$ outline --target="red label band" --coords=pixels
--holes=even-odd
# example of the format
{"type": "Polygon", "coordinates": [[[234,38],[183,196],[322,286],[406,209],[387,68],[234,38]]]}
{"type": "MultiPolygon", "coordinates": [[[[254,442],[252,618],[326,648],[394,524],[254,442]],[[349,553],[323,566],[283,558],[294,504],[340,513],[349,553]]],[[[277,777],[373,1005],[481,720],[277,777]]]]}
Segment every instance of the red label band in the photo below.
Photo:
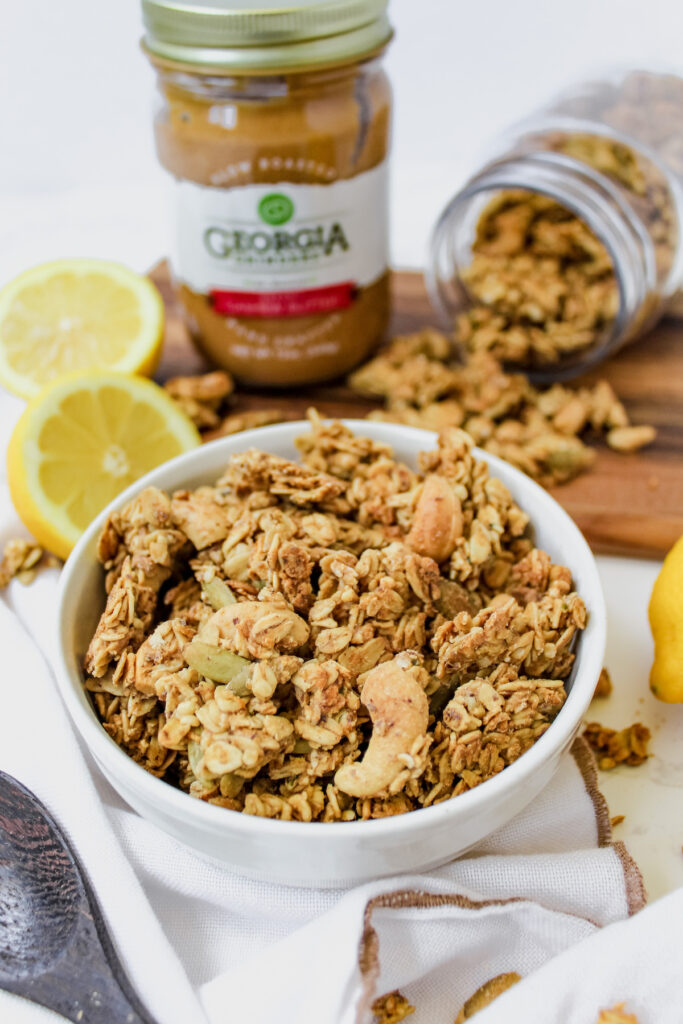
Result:
{"type": "Polygon", "coordinates": [[[318,288],[294,291],[268,292],[229,291],[214,289],[210,293],[214,309],[219,314],[236,316],[270,318],[303,316],[350,307],[355,295],[356,286],[353,281],[337,284],[318,288]]]}

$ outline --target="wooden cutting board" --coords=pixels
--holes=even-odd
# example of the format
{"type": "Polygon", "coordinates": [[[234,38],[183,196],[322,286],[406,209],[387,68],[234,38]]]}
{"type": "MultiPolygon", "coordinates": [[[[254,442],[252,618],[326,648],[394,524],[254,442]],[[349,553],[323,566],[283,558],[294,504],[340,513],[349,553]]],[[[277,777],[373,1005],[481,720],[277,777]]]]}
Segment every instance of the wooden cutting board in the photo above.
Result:
{"type": "MultiPolygon", "coordinates": [[[[639,454],[621,455],[600,444],[594,468],[567,484],[554,489],[553,494],[580,526],[595,552],[661,557],[683,532],[683,322],[670,320],[662,323],[648,336],[609,361],[597,371],[582,378],[586,384],[602,376],[610,380],[635,423],[651,423],[659,430],[656,442],[639,454]]],[[[244,391],[235,396],[234,410],[285,408],[290,419],[302,419],[308,406],[315,405],[322,413],[336,417],[362,417],[377,405],[351,392],[342,381],[284,392],[244,391]]],[[[206,371],[208,365],[191,345],[174,297],[166,264],[160,264],[150,274],[162,293],[167,311],[167,334],[158,379],[206,371]]],[[[391,334],[406,334],[436,321],[420,273],[396,272],[393,276],[394,307],[391,334]]]]}

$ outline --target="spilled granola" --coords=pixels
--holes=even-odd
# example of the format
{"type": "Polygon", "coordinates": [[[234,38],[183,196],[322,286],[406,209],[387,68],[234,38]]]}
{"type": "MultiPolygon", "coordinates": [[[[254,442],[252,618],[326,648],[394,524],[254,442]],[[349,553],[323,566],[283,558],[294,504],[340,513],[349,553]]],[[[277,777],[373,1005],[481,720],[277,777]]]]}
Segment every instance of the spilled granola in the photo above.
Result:
{"type": "Polygon", "coordinates": [[[452,798],[498,773],[527,750],[547,729],[565,702],[564,683],[574,662],[573,642],[586,623],[586,610],[568,571],[532,544],[528,518],[506,489],[472,453],[471,437],[454,427],[442,431],[436,448],[419,456],[419,473],[395,459],[390,448],[310,413],[312,431],[298,440],[300,464],[253,449],[233,456],[216,484],[169,495],[150,487],[109,518],[100,537],[98,555],[105,572],[106,605],[85,657],[86,685],[106,731],[137,763],[197,798],[238,811],[287,820],[345,821],[394,815],[452,798]]]}
{"type": "Polygon", "coordinates": [[[250,429],[281,422],[288,418],[282,409],[249,410],[240,412],[231,411],[231,401],[234,396],[234,381],[228,372],[217,370],[204,374],[170,378],[164,385],[165,390],[201,432],[204,440],[209,440],[250,429]]]}
{"type": "Polygon", "coordinates": [[[516,972],[508,972],[497,975],[486,982],[465,1002],[455,1019],[454,1024],[462,1024],[480,1011],[488,1006],[497,998],[510,988],[521,981],[521,976],[516,972]]]}
{"type": "Polygon", "coordinates": [[[194,423],[199,430],[216,429],[221,423],[228,399],[234,390],[234,381],[226,371],[217,370],[201,375],[184,376],[168,379],[164,385],[166,391],[194,423]]]}
{"type": "Polygon", "coordinates": [[[602,669],[596,685],[593,697],[596,698],[605,698],[610,696],[613,690],[613,684],[609,671],[605,666],[602,669]]]}
{"type": "Polygon", "coordinates": [[[205,440],[211,440],[248,430],[283,422],[288,418],[283,409],[274,408],[261,410],[249,410],[231,413],[224,416],[216,428],[208,431],[205,436],[205,440]]]}
{"type": "Polygon", "coordinates": [[[57,567],[62,563],[55,557],[44,552],[43,548],[33,541],[21,538],[8,540],[4,546],[2,558],[0,560],[0,589],[8,586],[11,580],[16,577],[22,584],[30,584],[35,578],[40,568],[57,567]]]}
{"type": "Polygon", "coordinates": [[[600,770],[610,770],[621,764],[639,766],[649,757],[648,746],[651,735],[650,730],[642,724],[637,722],[621,730],[615,730],[604,726],[597,722],[587,723],[583,735],[595,753],[600,770]]]}
{"type": "MultiPolygon", "coordinates": [[[[609,382],[601,381],[591,387],[572,388],[557,384],[543,391],[534,387],[524,375],[506,372],[496,357],[484,351],[468,355],[464,363],[454,361],[450,339],[430,327],[398,339],[350,376],[349,383],[356,392],[385,401],[384,409],[371,411],[367,418],[402,423],[437,431],[453,425],[467,431],[477,444],[510,462],[546,486],[567,482],[592,466],[596,453],[583,439],[582,434],[603,435],[611,449],[623,453],[636,452],[656,439],[656,430],[650,425],[633,425],[609,382]]],[[[200,430],[205,441],[287,420],[290,416],[282,408],[272,408],[231,411],[230,402],[234,396],[232,379],[221,370],[200,376],[175,378],[165,384],[167,391],[200,430]]]]}
{"type": "Polygon", "coordinates": [[[436,431],[455,426],[467,432],[477,445],[501,457],[546,486],[564,483],[592,466],[596,453],[580,436],[585,433],[604,436],[610,446],[619,451],[635,451],[655,438],[654,427],[631,425],[625,409],[609,383],[603,379],[592,386],[572,388],[557,383],[546,390],[537,390],[523,374],[506,372],[495,356],[483,351],[468,356],[463,364],[454,361],[448,336],[428,327],[414,334],[398,338],[378,356],[354,372],[349,379],[350,386],[359,393],[384,400],[386,408],[371,412],[367,418],[410,425],[436,431]]]}
{"type": "Polygon", "coordinates": [[[625,1010],[625,1003],[622,1002],[608,1009],[601,1009],[596,1024],[639,1024],[638,1018],[625,1010]]]}
{"type": "Polygon", "coordinates": [[[398,989],[392,992],[380,997],[374,1001],[371,1008],[373,1024],[398,1024],[414,1013],[415,1008],[398,989]]]}

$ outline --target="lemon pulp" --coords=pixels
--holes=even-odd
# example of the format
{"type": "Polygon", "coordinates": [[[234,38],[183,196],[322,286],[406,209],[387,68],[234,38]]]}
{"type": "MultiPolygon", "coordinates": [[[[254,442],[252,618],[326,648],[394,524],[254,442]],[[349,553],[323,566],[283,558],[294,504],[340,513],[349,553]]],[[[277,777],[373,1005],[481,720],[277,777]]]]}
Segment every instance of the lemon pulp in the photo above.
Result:
{"type": "Polygon", "coordinates": [[[21,397],[31,397],[50,381],[68,372],[92,369],[105,369],[152,374],[160,356],[164,319],[163,303],[152,282],[120,265],[96,260],[60,260],[30,269],[0,290],[0,383],[21,397]]]}
{"type": "Polygon", "coordinates": [[[83,531],[103,508],[134,481],[163,462],[201,443],[196,428],[162,389],[150,381],[130,375],[93,371],[59,378],[31,401],[15,427],[8,450],[8,477],[11,495],[21,519],[42,545],[65,558],[83,531]]]}

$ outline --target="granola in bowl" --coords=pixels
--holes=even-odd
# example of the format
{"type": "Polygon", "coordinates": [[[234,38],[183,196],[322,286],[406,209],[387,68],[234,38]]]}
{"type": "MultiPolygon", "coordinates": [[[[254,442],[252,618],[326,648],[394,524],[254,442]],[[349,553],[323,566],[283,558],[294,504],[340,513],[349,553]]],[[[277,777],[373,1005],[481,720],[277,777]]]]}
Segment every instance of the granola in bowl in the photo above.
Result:
{"type": "Polygon", "coordinates": [[[98,556],[105,569],[106,606],[85,656],[86,685],[105,730],[128,755],[152,773],[203,801],[266,818],[329,822],[386,817],[445,801],[499,773],[533,745],[563,707],[575,639],[586,624],[586,610],[567,570],[534,546],[527,516],[504,485],[473,452],[469,435],[455,428],[441,432],[437,449],[421,454],[418,472],[396,460],[390,447],[311,414],[311,432],[298,439],[301,463],[253,449],[234,454],[216,484],[169,493],[150,487],[109,517],[99,539],[98,556]]]}

